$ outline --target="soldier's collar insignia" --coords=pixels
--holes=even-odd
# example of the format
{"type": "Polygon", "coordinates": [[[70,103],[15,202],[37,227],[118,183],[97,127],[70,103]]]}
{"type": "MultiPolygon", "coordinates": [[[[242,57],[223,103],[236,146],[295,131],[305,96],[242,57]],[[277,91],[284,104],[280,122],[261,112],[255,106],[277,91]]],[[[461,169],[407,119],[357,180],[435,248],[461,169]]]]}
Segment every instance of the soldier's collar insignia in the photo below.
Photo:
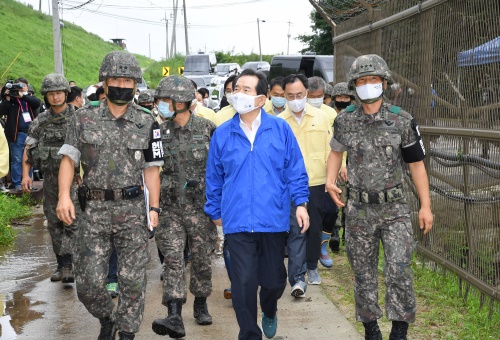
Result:
{"type": "Polygon", "coordinates": [[[135,123],[137,127],[137,128],[142,129],[144,126],[144,124],[140,123],[135,123]]]}
{"type": "Polygon", "coordinates": [[[388,126],[392,126],[394,123],[394,121],[385,120],[385,124],[388,126]]]}

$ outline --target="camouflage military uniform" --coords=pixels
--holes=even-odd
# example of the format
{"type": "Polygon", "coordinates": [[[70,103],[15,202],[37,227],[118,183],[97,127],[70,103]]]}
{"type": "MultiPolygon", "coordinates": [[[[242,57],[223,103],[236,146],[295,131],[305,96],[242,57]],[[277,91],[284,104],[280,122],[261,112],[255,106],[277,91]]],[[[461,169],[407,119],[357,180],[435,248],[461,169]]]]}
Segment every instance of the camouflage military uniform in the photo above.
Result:
{"type": "MultiPolygon", "coordinates": [[[[31,155],[29,159],[33,166],[43,171],[44,177],[44,195],[43,208],[48,224],[48,229],[51,236],[53,249],[58,261],[58,266],[66,265],[71,266],[74,249],[74,244],[76,229],[76,223],[65,227],[56,214],[56,208],[58,201],[58,175],[61,156],[57,154],[60,148],[63,144],[66,133],[68,121],[74,113],[73,106],[68,105],[63,112],[56,114],[51,109],[47,110],[36,117],[30,125],[26,145],[31,145],[29,152],[31,155]]],[[[75,186],[72,187],[72,197],[75,198],[75,186]]]]}
{"type": "Polygon", "coordinates": [[[384,102],[378,113],[371,115],[364,114],[362,107],[350,106],[339,114],[334,124],[334,136],[331,141],[332,150],[340,152],[347,151],[349,155],[348,171],[349,175],[349,200],[346,207],[346,246],[347,254],[355,275],[355,295],[357,320],[367,323],[376,320],[382,316],[378,301],[378,285],[377,270],[380,239],[384,247],[385,259],[384,275],[387,288],[386,299],[386,318],[414,323],[416,306],[410,262],[414,246],[413,234],[408,204],[401,187],[404,176],[402,163],[405,156],[421,143],[417,126],[411,115],[384,102]],[[375,197],[366,193],[383,193],[375,197]]]}
{"type": "MultiPolygon", "coordinates": [[[[120,289],[120,297],[115,315],[117,330],[133,333],[138,332],[144,309],[146,282],[146,265],[149,259],[147,248],[148,242],[144,196],[141,194],[134,199],[89,200],[78,224],[78,250],[75,261],[78,297],[93,316],[100,319],[112,316],[114,307],[111,296],[106,289],[108,265],[113,243],[117,251],[119,267],[118,282],[120,289]]],[[[117,119],[109,111],[107,101],[89,104],[77,111],[70,121],[64,146],[60,149],[60,154],[67,155],[76,163],[81,162],[84,173],[84,184],[91,190],[108,189],[114,190],[131,186],[141,186],[143,169],[153,166],[162,166],[163,160],[147,162],[143,151],[153,147],[153,151],[161,155],[161,145],[151,145],[153,121],[153,116],[144,114],[143,109],[135,104],[128,104],[127,112],[117,119]],[[160,150],[155,150],[155,146],[159,146],[160,150]]]]}
{"type": "Polygon", "coordinates": [[[184,271],[184,252],[186,238],[189,244],[191,255],[191,270],[189,290],[197,297],[206,297],[210,295],[212,287],[211,276],[212,275],[210,254],[216,238],[216,228],[203,209],[205,202],[205,170],[208,151],[211,135],[216,126],[210,121],[192,114],[186,126],[181,127],[171,119],[162,124],[162,143],[164,150],[164,164],[161,176],[161,188],[160,203],[163,209],[155,236],[157,245],[165,257],[163,303],[166,307],[168,302],[174,299],[179,299],[186,303],[186,285],[184,271]]]}

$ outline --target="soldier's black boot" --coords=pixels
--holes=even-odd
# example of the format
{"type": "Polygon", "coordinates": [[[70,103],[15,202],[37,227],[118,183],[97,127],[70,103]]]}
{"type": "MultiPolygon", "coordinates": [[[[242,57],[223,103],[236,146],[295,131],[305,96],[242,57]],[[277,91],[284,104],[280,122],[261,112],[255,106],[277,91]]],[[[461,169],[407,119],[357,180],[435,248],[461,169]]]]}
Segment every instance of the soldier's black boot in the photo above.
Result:
{"type": "Polygon", "coordinates": [[[100,333],[98,339],[99,340],[114,340],[115,338],[115,325],[113,321],[110,317],[107,317],[99,319],[101,326],[100,333]]]}
{"type": "Polygon", "coordinates": [[[62,283],[73,283],[74,281],[74,275],[73,271],[72,258],[71,254],[67,254],[63,256],[62,278],[62,283]]]}
{"type": "Polygon", "coordinates": [[[134,333],[130,333],[122,331],[120,331],[119,334],[119,340],[131,340],[135,338],[135,334],[134,333]]]}
{"type": "Polygon", "coordinates": [[[392,327],[391,332],[389,338],[389,340],[407,340],[407,337],[408,323],[403,321],[392,321],[392,327]]]}
{"type": "Polygon", "coordinates": [[[183,323],[181,314],[182,312],[182,301],[179,299],[174,299],[167,303],[168,310],[168,314],[167,318],[154,320],[152,324],[152,328],[155,333],[161,335],[168,335],[172,338],[181,338],[185,336],[185,329],[183,323]]]}
{"type": "Polygon", "coordinates": [[[212,323],[212,318],[208,311],[208,309],[206,301],[206,297],[195,297],[193,309],[194,309],[194,317],[198,325],[211,325],[212,323]]]}
{"type": "Polygon", "coordinates": [[[376,320],[368,323],[363,323],[364,329],[365,327],[365,340],[382,340],[382,335],[377,322],[376,320]]]}
{"type": "Polygon", "coordinates": [[[340,227],[336,226],[335,226],[332,231],[332,233],[329,242],[329,246],[333,253],[334,252],[339,252],[340,248],[340,237],[339,233],[340,227]]]}
{"type": "Polygon", "coordinates": [[[56,255],[57,263],[57,268],[51,276],[50,280],[53,282],[60,281],[61,281],[63,276],[62,273],[63,261],[63,257],[59,255],[56,255]]]}

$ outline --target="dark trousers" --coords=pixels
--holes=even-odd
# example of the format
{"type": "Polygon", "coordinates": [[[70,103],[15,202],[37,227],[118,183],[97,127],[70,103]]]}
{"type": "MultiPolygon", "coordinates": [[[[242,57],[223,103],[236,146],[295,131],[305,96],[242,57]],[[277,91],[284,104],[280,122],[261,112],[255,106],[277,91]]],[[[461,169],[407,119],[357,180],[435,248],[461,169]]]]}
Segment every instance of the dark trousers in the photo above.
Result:
{"type": "Polygon", "coordinates": [[[118,281],[118,274],[117,276],[118,270],[118,258],[116,249],[113,245],[112,250],[112,252],[109,261],[109,267],[107,279],[108,279],[108,283],[117,283],[118,281]]]}
{"type": "Polygon", "coordinates": [[[291,287],[300,280],[305,282],[305,276],[306,270],[312,270],[317,269],[317,263],[321,254],[322,228],[323,215],[324,195],[325,185],[309,186],[309,203],[308,212],[310,220],[310,226],[306,233],[302,234],[296,218],[296,207],[292,204],[290,212],[290,229],[287,242],[288,252],[288,277],[291,287]]]}
{"type": "Polygon", "coordinates": [[[262,310],[267,317],[274,318],[277,308],[277,301],[282,295],[286,286],[286,270],[284,264],[285,240],[285,232],[278,233],[242,233],[226,234],[227,248],[231,256],[231,284],[233,306],[240,329],[238,340],[245,340],[262,339],[262,333],[257,323],[257,290],[260,285],[260,302],[262,310]]]}
{"type": "Polygon", "coordinates": [[[323,227],[323,231],[328,233],[332,233],[335,227],[336,222],[338,215],[339,209],[327,191],[326,193],[325,191],[324,196],[323,213],[324,215],[322,223],[323,227]]]}

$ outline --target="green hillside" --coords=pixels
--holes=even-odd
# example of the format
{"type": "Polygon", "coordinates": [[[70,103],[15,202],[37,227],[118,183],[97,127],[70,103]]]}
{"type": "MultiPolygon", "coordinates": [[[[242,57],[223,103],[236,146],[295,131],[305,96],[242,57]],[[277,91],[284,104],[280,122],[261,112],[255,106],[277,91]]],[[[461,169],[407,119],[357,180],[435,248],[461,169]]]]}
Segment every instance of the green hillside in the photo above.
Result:
{"type": "MultiPolygon", "coordinates": [[[[0,40],[0,84],[3,85],[8,78],[26,77],[38,94],[44,75],[54,72],[53,54],[52,17],[41,13],[13,0],[0,0],[0,21],[2,25],[2,36],[0,40]],[[20,52],[19,56],[15,61],[9,71],[5,72],[20,52]]],[[[98,71],[103,58],[109,51],[120,49],[120,47],[104,40],[80,27],[65,21],[62,31],[64,71],[67,80],[75,80],[79,86],[83,87],[98,82],[98,71]]],[[[136,55],[142,68],[148,67],[152,60],[146,57],[136,55]]]]}

